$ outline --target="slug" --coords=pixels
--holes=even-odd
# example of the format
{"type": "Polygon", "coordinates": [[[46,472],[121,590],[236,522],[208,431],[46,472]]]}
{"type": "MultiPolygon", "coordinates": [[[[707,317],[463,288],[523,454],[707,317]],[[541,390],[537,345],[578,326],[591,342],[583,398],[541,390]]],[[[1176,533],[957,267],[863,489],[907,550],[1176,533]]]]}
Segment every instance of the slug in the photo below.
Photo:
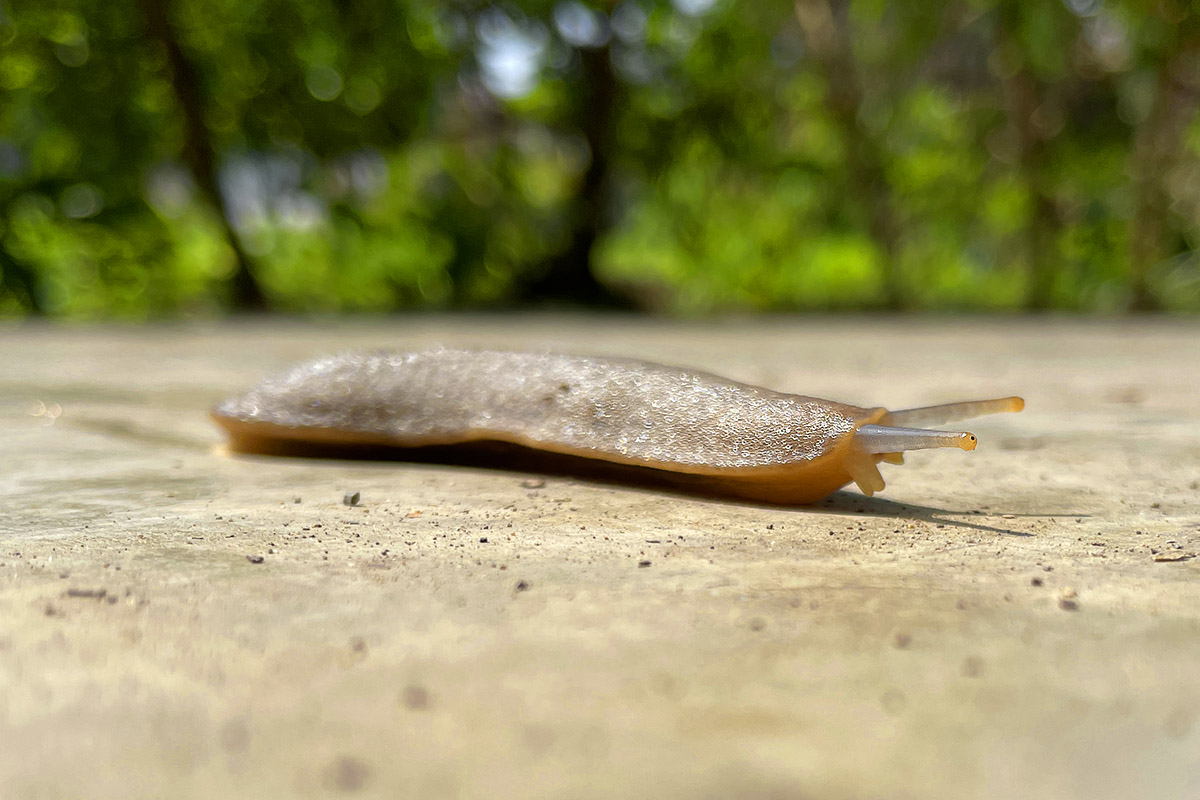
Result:
{"type": "Polygon", "coordinates": [[[972,433],[920,429],[985,414],[1022,410],[1025,401],[1017,397],[890,411],[777,392],[701,372],[640,361],[543,353],[438,349],[407,353],[349,353],[310,360],[216,406],[212,417],[227,433],[234,452],[272,452],[280,445],[420,448],[494,441],[563,456],[649,469],[703,491],[780,504],[811,504],[853,481],[868,497],[885,487],[877,462],[903,463],[903,451],[940,447],[976,448],[977,439],[972,433]]]}

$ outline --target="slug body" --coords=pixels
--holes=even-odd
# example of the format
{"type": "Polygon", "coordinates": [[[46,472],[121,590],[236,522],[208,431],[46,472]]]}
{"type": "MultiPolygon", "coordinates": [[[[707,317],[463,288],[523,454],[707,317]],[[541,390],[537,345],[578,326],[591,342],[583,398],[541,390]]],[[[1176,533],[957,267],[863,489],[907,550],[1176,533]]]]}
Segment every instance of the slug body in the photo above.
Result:
{"type": "Polygon", "coordinates": [[[268,451],[277,443],[348,446],[424,447],[495,441],[550,453],[655,470],[686,478],[687,484],[714,492],[779,503],[808,503],[822,498],[853,481],[868,495],[885,487],[876,465],[881,459],[900,463],[903,450],[940,446],[974,449],[974,435],[893,427],[919,420],[948,421],[962,415],[1021,409],[1020,398],[891,412],[772,391],[699,372],[638,361],[536,353],[440,349],[410,353],[350,353],[307,361],[241,395],[219,404],[212,416],[229,434],[232,449],[245,452],[268,451]]]}

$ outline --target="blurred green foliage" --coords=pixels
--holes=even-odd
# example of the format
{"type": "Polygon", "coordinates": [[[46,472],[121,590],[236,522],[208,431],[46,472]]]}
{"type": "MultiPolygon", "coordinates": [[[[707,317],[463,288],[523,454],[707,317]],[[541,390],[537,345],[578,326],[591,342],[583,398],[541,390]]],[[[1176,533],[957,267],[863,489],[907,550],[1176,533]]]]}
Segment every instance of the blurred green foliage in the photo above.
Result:
{"type": "Polygon", "coordinates": [[[42,314],[80,318],[209,315],[229,310],[358,311],[565,302],[618,305],[691,314],[736,310],[899,308],[963,309],[1200,310],[1200,270],[1194,248],[1200,228],[1200,16],[1186,0],[890,1],[782,0],[531,0],[496,4],[450,0],[0,0],[0,315],[42,314]]]}

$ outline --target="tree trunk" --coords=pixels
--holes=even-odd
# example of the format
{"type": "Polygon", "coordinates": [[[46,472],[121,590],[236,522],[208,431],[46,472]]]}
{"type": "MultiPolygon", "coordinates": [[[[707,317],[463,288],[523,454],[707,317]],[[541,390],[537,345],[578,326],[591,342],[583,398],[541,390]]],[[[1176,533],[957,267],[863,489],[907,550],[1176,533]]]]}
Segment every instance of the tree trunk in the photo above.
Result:
{"type": "Polygon", "coordinates": [[[906,304],[898,266],[901,250],[901,230],[895,211],[894,192],[886,174],[882,149],[874,137],[861,124],[859,112],[864,99],[858,67],[853,54],[851,35],[828,0],[800,0],[796,5],[796,13],[809,48],[816,60],[825,80],[825,104],[828,112],[841,131],[847,154],[847,167],[852,188],[867,214],[868,231],[882,258],[884,305],[897,310],[906,304]]]}
{"type": "Polygon", "coordinates": [[[1057,242],[1060,230],[1059,216],[1046,172],[1048,156],[1047,138],[1037,123],[1038,110],[1046,100],[1043,84],[1029,68],[1019,33],[1021,8],[1019,3],[1011,2],[1001,8],[998,35],[998,50],[1010,62],[1006,65],[1008,73],[1002,83],[1008,121],[1013,132],[1019,175],[1028,196],[1028,215],[1025,221],[1025,254],[1028,273],[1024,306],[1028,311],[1043,311],[1052,307],[1057,257],[1057,242]]]}
{"type": "MultiPolygon", "coordinates": [[[[17,260],[0,241],[0,293],[7,292],[15,296],[32,314],[40,316],[45,314],[45,309],[38,287],[37,275],[26,265],[17,260]]],[[[7,212],[2,216],[7,219],[7,212]]]]}
{"type": "Polygon", "coordinates": [[[610,230],[613,222],[609,215],[611,184],[611,153],[614,147],[614,116],[617,103],[618,85],[612,69],[610,46],[596,48],[580,48],[578,52],[583,70],[583,89],[577,113],[577,124],[590,149],[590,161],[569,212],[571,230],[568,243],[564,250],[549,261],[544,272],[523,287],[523,299],[529,301],[549,301],[592,306],[629,307],[632,303],[597,281],[592,268],[592,251],[597,241],[610,230]]]}
{"type": "Polygon", "coordinates": [[[1028,278],[1025,305],[1028,310],[1043,311],[1052,307],[1053,300],[1057,239],[1059,230],[1056,207],[1045,175],[1047,155],[1046,143],[1033,120],[1041,99],[1040,85],[1027,70],[1023,69],[1007,81],[1010,100],[1009,116],[1016,133],[1020,177],[1025,186],[1029,201],[1025,232],[1028,278]]]}
{"type": "Polygon", "coordinates": [[[1200,54],[1200,43],[1192,42],[1158,64],[1154,98],[1148,116],[1135,128],[1131,162],[1134,203],[1130,248],[1130,286],[1129,311],[1161,311],[1163,304],[1150,288],[1150,273],[1153,267],[1170,255],[1167,246],[1167,219],[1170,213],[1170,198],[1165,184],[1167,176],[1184,147],[1184,137],[1197,111],[1197,91],[1200,78],[1195,72],[1196,59],[1200,54]]]}
{"type": "Polygon", "coordinates": [[[235,256],[235,270],[231,280],[230,302],[235,310],[260,311],[266,309],[266,298],[251,269],[251,261],[231,225],[227,208],[219,190],[214,146],[204,120],[203,101],[197,70],[183,51],[171,19],[167,0],[142,0],[142,7],[149,36],[164,48],[169,66],[169,77],[174,96],[184,116],[184,135],[183,158],[201,195],[217,211],[225,238],[235,256]]]}

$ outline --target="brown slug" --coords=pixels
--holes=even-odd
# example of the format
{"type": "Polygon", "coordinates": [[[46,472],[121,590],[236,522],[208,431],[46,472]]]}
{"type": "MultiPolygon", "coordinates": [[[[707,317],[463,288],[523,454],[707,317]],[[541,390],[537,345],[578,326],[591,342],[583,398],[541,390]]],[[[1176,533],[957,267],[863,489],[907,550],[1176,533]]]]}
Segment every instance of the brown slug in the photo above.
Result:
{"type": "Polygon", "coordinates": [[[903,463],[903,451],[939,447],[976,448],[976,437],[970,433],[919,429],[985,414],[1023,409],[1023,399],[1012,397],[895,411],[863,407],[768,390],[696,371],[634,360],[541,353],[437,349],[407,353],[347,353],[307,361],[214,408],[213,418],[229,434],[231,450],[266,453],[279,443],[345,446],[377,445],[406,448],[499,442],[549,453],[645,468],[683,477],[717,493],[777,503],[811,503],[854,481],[867,496],[885,488],[876,462],[903,463]]]}

